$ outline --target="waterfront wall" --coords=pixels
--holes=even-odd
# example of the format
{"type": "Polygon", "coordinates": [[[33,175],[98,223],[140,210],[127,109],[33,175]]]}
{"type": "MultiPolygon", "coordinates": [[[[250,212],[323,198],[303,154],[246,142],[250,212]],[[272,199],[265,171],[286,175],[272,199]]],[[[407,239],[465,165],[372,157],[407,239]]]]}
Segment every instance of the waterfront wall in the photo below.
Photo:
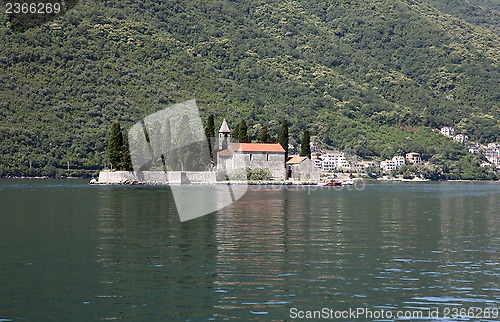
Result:
{"type": "Polygon", "coordinates": [[[182,171],[171,171],[167,172],[159,171],[143,171],[139,172],[119,171],[100,171],[97,183],[102,184],[181,184],[188,183],[199,184],[204,183],[204,184],[216,182],[216,176],[215,172],[207,171],[202,172],[188,171],[180,172],[182,171]]]}

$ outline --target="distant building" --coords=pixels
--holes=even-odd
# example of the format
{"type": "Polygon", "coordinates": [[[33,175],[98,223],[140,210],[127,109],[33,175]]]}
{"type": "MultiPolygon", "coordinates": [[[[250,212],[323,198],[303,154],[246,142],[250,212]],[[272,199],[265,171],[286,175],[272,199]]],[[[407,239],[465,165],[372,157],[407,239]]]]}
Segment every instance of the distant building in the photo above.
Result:
{"type": "Polygon", "coordinates": [[[466,146],[470,154],[471,153],[478,154],[480,149],[481,145],[477,143],[472,141],[468,141],[466,144],[466,146]]]}
{"type": "Polygon", "coordinates": [[[495,142],[491,143],[488,143],[487,145],[487,149],[500,149],[500,144],[499,144],[495,142]]]}
{"type": "Polygon", "coordinates": [[[320,156],[319,157],[320,162],[314,161],[317,167],[319,167],[324,171],[333,171],[342,169],[346,169],[350,168],[350,164],[347,161],[344,155],[344,153],[327,153],[320,156]]]}
{"type": "Polygon", "coordinates": [[[385,160],[380,163],[380,167],[382,168],[383,172],[389,173],[400,168],[401,166],[405,165],[405,158],[401,156],[395,156],[390,160],[385,160]]]}
{"type": "Polygon", "coordinates": [[[421,157],[419,153],[411,152],[406,154],[406,162],[407,160],[409,164],[418,164],[422,162],[422,161],[421,157]]]}
{"type": "Polygon", "coordinates": [[[311,153],[319,152],[320,151],[319,147],[316,142],[312,141],[311,143],[310,141],[310,147],[311,153]]]}
{"type": "Polygon", "coordinates": [[[351,164],[351,168],[352,170],[356,170],[357,172],[366,173],[367,169],[376,167],[376,163],[372,161],[362,161],[351,164]]]}
{"type": "Polygon", "coordinates": [[[322,160],[317,156],[312,156],[311,159],[311,161],[316,165],[314,166],[321,169],[322,168],[321,164],[322,160]]]}
{"type": "Polygon", "coordinates": [[[440,133],[446,136],[450,137],[454,137],[455,135],[455,129],[452,127],[442,127],[440,131],[440,133]]]}
{"type": "Polygon", "coordinates": [[[298,181],[319,181],[320,175],[320,170],[315,165],[313,161],[306,157],[303,157],[296,155],[289,157],[286,163],[287,173],[287,178],[292,179],[298,181]]]}
{"type": "Polygon", "coordinates": [[[403,165],[405,165],[405,158],[402,156],[394,156],[392,159],[393,163],[394,161],[395,163],[398,168],[402,166],[403,165]]]}
{"type": "Polygon", "coordinates": [[[485,149],[484,154],[487,160],[496,167],[500,167],[500,144],[494,143],[489,143],[487,146],[486,151],[485,149]]]}
{"type": "Polygon", "coordinates": [[[383,160],[385,161],[381,161],[380,166],[383,172],[388,173],[389,173],[397,169],[396,163],[392,160],[383,160]]]}
{"type": "Polygon", "coordinates": [[[454,140],[460,143],[466,143],[468,140],[468,136],[464,134],[458,134],[453,137],[454,140]]]}

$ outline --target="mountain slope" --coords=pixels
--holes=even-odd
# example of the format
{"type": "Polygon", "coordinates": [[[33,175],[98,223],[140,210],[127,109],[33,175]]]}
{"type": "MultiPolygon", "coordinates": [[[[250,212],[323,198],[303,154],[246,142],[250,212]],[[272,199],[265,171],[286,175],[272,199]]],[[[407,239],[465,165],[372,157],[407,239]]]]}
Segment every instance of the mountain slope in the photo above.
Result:
{"type": "Polygon", "coordinates": [[[28,166],[53,173],[55,168],[99,168],[104,166],[107,136],[113,119],[120,119],[125,127],[151,113],[179,101],[195,98],[205,112],[214,112],[219,119],[225,117],[234,125],[242,118],[247,119],[253,136],[264,123],[276,134],[282,117],[291,121],[292,142],[297,141],[302,130],[308,126],[319,141],[332,147],[349,150],[364,156],[386,156],[395,151],[413,147],[395,137],[412,137],[408,127],[423,127],[431,146],[415,146],[425,154],[451,143],[431,132],[430,127],[453,125],[474,139],[489,142],[500,139],[499,36],[488,29],[471,25],[454,17],[442,13],[424,1],[338,1],[327,3],[320,1],[155,1],[82,1],[72,10],[53,22],[21,33],[10,31],[8,25],[0,26],[0,151],[0,175],[39,173],[28,166]],[[332,131],[341,124],[360,131],[332,131]],[[395,135],[385,136],[389,128],[395,135]]]}

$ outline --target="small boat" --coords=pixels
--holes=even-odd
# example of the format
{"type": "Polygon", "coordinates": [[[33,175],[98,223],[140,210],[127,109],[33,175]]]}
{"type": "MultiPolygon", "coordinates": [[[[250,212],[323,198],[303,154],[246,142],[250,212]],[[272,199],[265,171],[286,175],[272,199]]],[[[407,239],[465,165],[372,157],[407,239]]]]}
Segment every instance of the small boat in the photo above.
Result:
{"type": "Polygon", "coordinates": [[[355,184],[354,180],[348,179],[350,180],[346,180],[342,181],[342,185],[353,185],[355,184]]]}
{"type": "Polygon", "coordinates": [[[336,186],[342,186],[342,182],[335,180],[331,180],[325,183],[319,183],[319,186],[329,186],[327,187],[336,186]]]}

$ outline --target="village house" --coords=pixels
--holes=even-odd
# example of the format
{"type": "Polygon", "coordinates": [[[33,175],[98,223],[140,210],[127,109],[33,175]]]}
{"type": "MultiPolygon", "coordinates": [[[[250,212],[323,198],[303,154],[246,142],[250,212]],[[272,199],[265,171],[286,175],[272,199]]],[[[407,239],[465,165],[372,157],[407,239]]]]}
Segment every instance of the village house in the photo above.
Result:
{"type": "Polygon", "coordinates": [[[404,165],[405,165],[405,158],[402,156],[394,156],[392,159],[395,163],[398,168],[404,165]]]}
{"type": "Polygon", "coordinates": [[[500,144],[494,143],[489,143],[486,148],[485,152],[484,153],[486,159],[494,166],[498,168],[500,168],[500,144]]]}
{"type": "Polygon", "coordinates": [[[360,161],[352,164],[351,165],[351,169],[361,173],[366,173],[367,169],[376,167],[376,163],[373,161],[360,161]]]}
{"type": "Polygon", "coordinates": [[[344,169],[349,169],[350,165],[346,159],[343,153],[326,153],[313,160],[316,166],[323,171],[334,171],[344,169]]]}
{"type": "Polygon", "coordinates": [[[390,160],[385,160],[380,163],[380,166],[385,173],[389,173],[395,170],[400,168],[401,166],[405,164],[405,158],[401,156],[395,156],[390,160]]]}
{"type": "Polygon", "coordinates": [[[440,131],[440,133],[448,137],[454,137],[455,135],[455,129],[452,127],[442,127],[440,131]]]}
{"type": "Polygon", "coordinates": [[[389,173],[397,169],[396,164],[394,161],[390,160],[385,160],[380,162],[380,167],[384,173],[389,173]]]}
{"type": "Polygon", "coordinates": [[[320,177],[320,169],[317,168],[312,160],[306,157],[303,157],[296,155],[289,157],[286,163],[287,171],[287,178],[297,181],[319,181],[320,177]]]}
{"type": "Polygon", "coordinates": [[[473,141],[468,141],[466,144],[466,148],[468,149],[469,153],[478,154],[481,147],[481,145],[473,141]]]}
{"type": "Polygon", "coordinates": [[[464,134],[457,134],[457,135],[453,137],[453,141],[454,140],[460,143],[466,143],[468,140],[468,136],[464,134]]]}
{"type": "Polygon", "coordinates": [[[409,164],[420,164],[422,161],[421,157],[419,153],[411,152],[406,154],[406,162],[407,160],[409,164]]]}
{"type": "Polygon", "coordinates": [[[321,162],[322,160],[318,157],[320,156],[314,156],[314,154],[311,158],[311,160],[314,164],[316,168],[320,168],[321,170],[321,162]]]}
{"type": "Polygon", "coordinates": [[[320,152],[321,151],[318,145],[315,141],[313,141],[309,143],[311,152],[312,153],[320,152]]]}

